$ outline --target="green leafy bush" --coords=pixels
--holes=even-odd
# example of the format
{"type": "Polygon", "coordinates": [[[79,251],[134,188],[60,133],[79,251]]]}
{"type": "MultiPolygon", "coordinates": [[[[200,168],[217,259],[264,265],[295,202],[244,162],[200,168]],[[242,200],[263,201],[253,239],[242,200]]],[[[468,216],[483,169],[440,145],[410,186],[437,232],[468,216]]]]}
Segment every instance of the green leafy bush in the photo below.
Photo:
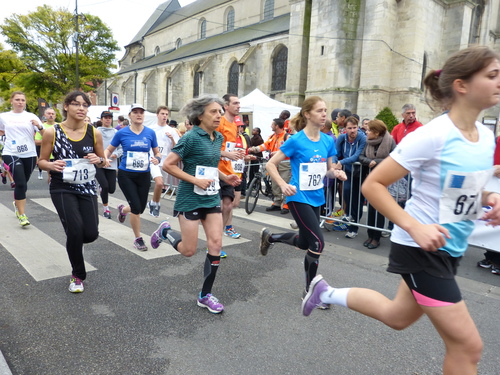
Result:
{"type": "Polygon", "coordinates": [[[395,115],[394,115],[389,107],[384,107],[377,115],[375,118],[384,122],[388,128],[389,132],[392,132],[392,130],[399,122],[395,115]]]}

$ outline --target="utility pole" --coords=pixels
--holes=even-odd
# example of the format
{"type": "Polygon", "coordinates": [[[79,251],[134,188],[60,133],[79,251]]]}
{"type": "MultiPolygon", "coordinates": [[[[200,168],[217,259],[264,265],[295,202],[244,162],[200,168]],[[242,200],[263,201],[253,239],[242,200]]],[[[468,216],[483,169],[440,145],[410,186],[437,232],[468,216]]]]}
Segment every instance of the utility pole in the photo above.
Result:
{"type": "Polygon", "coordinates": [[[78,21],[79,17],[78,10],[78,5],[77,0],[75,0],[75,29],[74,40],[76,51],[76,58],[75,62],[76,72],[76,76],[75,89],[78,90],[80,89],[79,78],[79,26],[78,21]]]}

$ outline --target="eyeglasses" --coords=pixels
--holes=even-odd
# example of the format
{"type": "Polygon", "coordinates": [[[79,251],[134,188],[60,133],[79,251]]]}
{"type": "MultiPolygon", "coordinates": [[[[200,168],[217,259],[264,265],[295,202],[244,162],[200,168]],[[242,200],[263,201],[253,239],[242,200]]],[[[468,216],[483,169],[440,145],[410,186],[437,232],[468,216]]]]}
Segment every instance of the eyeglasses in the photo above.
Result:
{"type": "Polygon", "coordinates": [[[76,107],[82,107],[86,109],[90,108],[89,107],[89,105],[85,103],[73,102],[71,102],[70,105],[76,107]]]}

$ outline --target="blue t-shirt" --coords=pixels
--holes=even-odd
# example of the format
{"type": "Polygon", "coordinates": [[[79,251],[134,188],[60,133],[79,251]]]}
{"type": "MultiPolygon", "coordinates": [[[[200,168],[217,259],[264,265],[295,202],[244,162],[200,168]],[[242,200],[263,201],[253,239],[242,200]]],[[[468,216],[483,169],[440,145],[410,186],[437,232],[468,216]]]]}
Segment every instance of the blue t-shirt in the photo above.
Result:
{"type": "Polygon", "coordinates": [[[300,190],[300,163],[327,163],[328,159],[336,154],[335,143],[331,137],[323,133],[320,133],[320,139],[315,142],[310,140],[302,130],[296,134],[292,136],[281,146],[280,150],[290,159],[292,175],[290,184],[296,187],[297,191],[295,195],[287,197],[287,203],[292,201],[309,204],[314,207],[322,206],[325,202],[324,192],[322,188],[314,190],[300,190]]]}
{"type": "Polygon", "coordinates": [[[155,131],[147,127],[144,127],[140,134],[135,134],[128,126],[118,131],[113,138],[110,143],[114,147],[122,146],[123,154],[119,168],[121,170],[132,172],[149,172],[149,152],[151,148],[158,147],[155,131]],[[147,161],[147,168],[138,170],[137,169],[127,168],[127,159],[135,153],[142,153],[144,152],[148,154],[147,161]]]}

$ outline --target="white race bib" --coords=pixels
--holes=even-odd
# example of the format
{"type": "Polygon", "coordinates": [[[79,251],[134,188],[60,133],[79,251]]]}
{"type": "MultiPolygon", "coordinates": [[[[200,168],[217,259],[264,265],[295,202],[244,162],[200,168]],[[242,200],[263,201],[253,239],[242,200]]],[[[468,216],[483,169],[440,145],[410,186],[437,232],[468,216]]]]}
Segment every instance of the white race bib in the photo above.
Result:
{"type": "Polygon", "coordinates": [[[130,170],[139,171],[145,171],[148,169],[149,165],[149,153],[147,152],[142,152],[128,151],[127,153],[126,168],[130,170]]]}
{"type": "Polygon", "coordinates": [[[11,143],[11,147],[14,153],[18,155],[22,155],[31,152],[35,150],[34,146],[34,142],[31,139],[27,138],[22,138],[24,139],[12,140],[11,143]]]}
{"type": "MultiPolygon", "coordinates": [[[[235,160],[231,161],[232,166],[233,170],[236,174],[242,174],[244,171],[245,163],[244,159],[238,159],[240,160],[235,160]]],[[[242,150],[244,149],[238,148],[238,150],[242,150]]]]}
{"type": "Polygon", "coordinates": [[[464,220],[476,220],[482,215],[481,204],[482,197],[481,192],[493,173],[492,169],[483,171],[471,172],[462,172],[448,171],[447,175],[445,179],[439,206],[439,224],[458,222],[464,220]]]}
{"type": "Polygon", "coordinates": [[[299,181],[300,189],[305,191],[310,190],[317,190],[323,188],[323,180],[326,174],[326,169],[327,167],[325,162],[320,163],[301,163],[299,167],[299,181]]]}
{"type": "Polygon", "coordinates": [[[88,159],[62,159],[67,163],[62,172],[63,174],[63,181],[67,183],[76,184],[83,184],[87,183],[91,181],[95,178],[96,170],[94,165],[90,163],[88,159]]]}
{"type": "Polygon", "coordinates": [[[209,179],[213,181],[208,188],[204,190],[195,185],[194,186],[194,192],[199,195],[213,195],[218,194],[220,188],[219,181],[219,173],[218,168],[202,166],[198,165],[196,168],[195,177],[199,179],[209,179]]]}

